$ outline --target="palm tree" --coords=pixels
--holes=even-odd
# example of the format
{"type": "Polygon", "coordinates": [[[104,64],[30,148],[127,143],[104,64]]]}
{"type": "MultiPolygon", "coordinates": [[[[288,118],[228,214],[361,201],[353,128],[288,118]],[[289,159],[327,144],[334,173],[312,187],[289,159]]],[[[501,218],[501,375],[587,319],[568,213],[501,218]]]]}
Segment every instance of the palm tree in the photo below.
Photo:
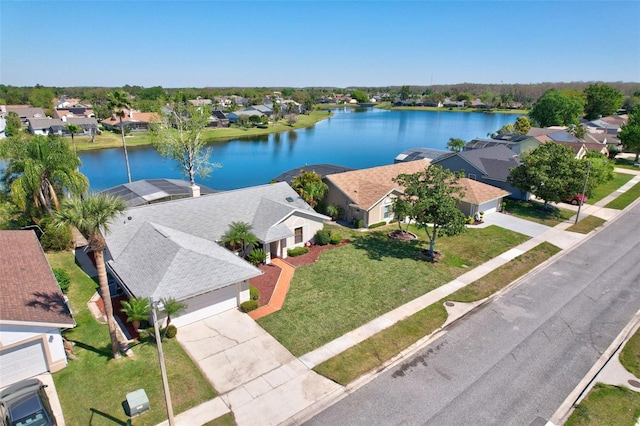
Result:
{"type": "Polygon", "coordinates": [[[98,274],[99,289],[104,305],[111,341],[112,354],[115,359],[120,358],[120,347],[117,336],[112,304],[107,278],[103,252],[106,246],[105,239],[102,232],[108,233],[110,222],[126,209],[126,205],[122,199],[106,194],[91,194],[82,200],[79,198],[65,199],[60,210],[55,213],[54,220],[55,226],[59,228],[71,226],[76,227],[88,242],[94,254],[94,258],[98,274]]]}
{"type": "Polygon", "coordinates": [[[171,322],[171,316],[179,313],[183,311],[187,308],[187,304],[177,301],[173,298],[168,298],[166,299],[162,299],[163,311],[167,316],[163,338],[166,333],[171,322]]]}
{"type": "Polygon", "coordinates": [[[126,92],[120,90],[116,90],[108,94],[107,98],[108,106],[119,118],[121,134],[127,172],[128,182],[131,183],[131,176],[128,155],[126,144],[124,127],[123,124],[123,118],[125,115],[125,109],[129,110],[131,107],[129,96],[126,92]]]}
{"type": "Polygon", "coordinates": [[[68,145],[61,137],[47,137],[38,135],[30,137],[28,142],[21,138],[9,140],[5,146],[1,156],[8,159],[6,168],[3,178],[4,185],[11,188],[11,195],[14,202],[17,206],[24,210],[32,203],[41,215],[45,213],[51,215],[54,209],[59,209],[59,198],[66,192],[79,196],[87,191],[88,181],[86,177],[77,170],[80,165],[80,159],[70,151],[68,145]]]}
{"type": "Polygon", "coordinates": [[[140,321],[148,319],[151,311],[151,307],[148,300],[143,298],[132,298],[127,301],[122,301],[122,307],[121,311],[127,315],[127,321],[132,323],[135,330],[138,330],[140,326],[140,321]]]}
{"type": "Polygon", "coordinates": [[[243,222],[231,222],[229,229],[222,237],[222,241],[226,244],[228,244],[233,248],[240,246],[242,250],[241,254],[244,258],[246,251],[247,244],[248,245],[252,246],[258,243],[257,237],[251,232],[252,228],[250,224],[243,222]]]}
{"type": "Polygon", "coordinates": [[[79,126],[75,124],[66,124],[66,129],[71,135],[73,150],[73,155],[77,155],[76,147],[74,137],[74,135],[82,132],[82,128],[79,126]]]}
{"type": "Polygon", "coordinates": [[[328,186],[323,182],[321,176],[314,171],[310,171],[302,170],[300,174],[292,179],[291,187],[313,208],[315,208],[320,200],[324,197],[328,190],[328,186]]]}

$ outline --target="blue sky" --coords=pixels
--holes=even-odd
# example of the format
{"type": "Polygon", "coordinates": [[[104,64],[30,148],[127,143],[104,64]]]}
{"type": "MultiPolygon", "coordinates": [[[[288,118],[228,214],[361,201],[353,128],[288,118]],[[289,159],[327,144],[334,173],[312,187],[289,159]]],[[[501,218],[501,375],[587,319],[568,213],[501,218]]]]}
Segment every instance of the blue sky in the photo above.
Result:
{"type": "Polygon", "coordinates": [[[585,81],[640,81],[640,2],[594,1],[279,1],[22,1],[0,0],[0,83],[21,86],[115,86],[130,85],[174,87],[269,87],[426,85],[463,83],[521,83],[585,81]]]}

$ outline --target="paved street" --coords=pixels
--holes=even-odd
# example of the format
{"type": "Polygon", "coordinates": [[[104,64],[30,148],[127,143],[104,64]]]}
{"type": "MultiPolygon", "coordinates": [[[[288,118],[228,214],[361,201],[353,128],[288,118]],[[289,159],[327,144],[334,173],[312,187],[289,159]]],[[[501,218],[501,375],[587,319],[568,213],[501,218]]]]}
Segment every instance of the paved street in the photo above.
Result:
{"type": "Polygon", "coordinates": [[[315,425],[432,424],[436,425],[485,424],[515,425],[544,424],[587,372],[640,307],[640,265],[638,258],[640,243],[640,204],[593,237],[514,289],[458,323],[447,334],[312,419],[309,424],[315,425]]]}

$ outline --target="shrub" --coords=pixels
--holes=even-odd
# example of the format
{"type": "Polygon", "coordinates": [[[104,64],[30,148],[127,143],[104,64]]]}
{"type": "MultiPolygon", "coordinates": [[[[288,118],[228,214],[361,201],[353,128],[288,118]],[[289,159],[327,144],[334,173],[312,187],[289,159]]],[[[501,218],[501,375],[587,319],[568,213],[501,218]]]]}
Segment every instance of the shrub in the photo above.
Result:
{"type": "Polygon", "coordinates": [[[66,227],[58,229],[50,224],[49,220],[44,220],[40,223],[44,233],[40,239],[41,247],[46,251],[61,251],[66,250],[72,247],[73,241],[72,234],[70,228],[66,227]]]}
{"type": "Polygon", "coordinates": [[[294,247],[296,248],[288,249],[287,252],[288,256],[293,257],[299,256],[305,254],[309,252],[309,248],[307,247],[294,247]]]}
{"type": "Polygon", "coordinates": [[[324,230],[320,230],[314,235],[315,244],[322,246],[326,245],[330,243],[330,234],[329,232],[324,230]]]}
{"type": "Polygon", "coordinates": [[[177,334],[177,328],[173,325],[170,324],[167,328],[166,331],[165,336],[168,338],[174,338],[177,334]]]}
{"type": "Polygon", "coordinates": [[[466,220],[466,224],[474,224],[474,222],[475,222],[473,217],[469,216],[467,216],[466,220]]]}
{"type": "Polygon", "coordinates": [[[363,228],[364,226],[364,221],[363,219],[359,219],[357,222],[357,228],[363,228]]]}
{"type": "Polygon", "coordinates": [[[257,248],[258,249],[253,249],[250,253],[247,258],[250,263],[254,265],[258,265],[266,262],[267,254],[263,249],[257,248]]]}
{"type": "Polygon", "coordinates": [[[255,287],[250,285],[250,289],[249,287],[250,293],[250,299],[253,300],[258,300],[259,298],[260,293],[258,288],[255,287]]]}
{"type": "Polygon", "coordinates": [[[250,301],[246,301],[241,304],[241,310],[246,313],[254,310],[258,308],[258,302],[255,300],[248,300],[250,301]]]}
{"type": "Polygon", "coordinates": [[[370,229],[372,229],[387,225],[387,222],[383,221],[381,222],[375,223],[369,226],[370,229]]]}
{"type": "Polygon", "coordinates": [[[342,242],[342,238],[341,235],[337,234],[331,234],[330,239],[330,244],[334,245],[339,244],[342,242]]]}
{"type": "Polygon", "coordinates": [[[56,279],[60,287],[62,292],[65,293],[67,292],[70,286],[70,277],[66,270],[59,268],[52,268],[53,272],[56,279]]]}
{"type": "Polygon", "coordinates": [[[340,206],[333,204],[328,206],[327,206],[325,210],[327,215],[331,217],[334,221],[338,219],[343,214],[343,210],[340,206]]]}

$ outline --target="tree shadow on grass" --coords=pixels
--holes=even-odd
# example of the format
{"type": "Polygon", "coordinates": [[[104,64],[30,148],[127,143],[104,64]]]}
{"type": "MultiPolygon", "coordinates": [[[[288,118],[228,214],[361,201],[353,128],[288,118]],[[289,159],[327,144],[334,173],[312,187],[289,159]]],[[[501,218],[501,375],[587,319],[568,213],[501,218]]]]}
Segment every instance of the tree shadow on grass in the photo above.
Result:
{"type": "Polygon", "coordinates": [[[106,345],[101,349],[84,343],[76,340],[68,340],[73,343],[76,347],[95,353],[103,357],[108,358],[112,358],[113,356],[110,343],[106,345]]]}
{"type": "Polygon", "coordinates": [[[374,232],[363,235],[354,237],[351,241],[352,245],[357,249],[365,251],[370,260],[382,260],[390,257],[400,259],[418,259],[423,242],[419,240],[405,241],[401,241],[390,238],[385,232],[374,232]]]}
{"type": "Polygon", "coordinates": [[[112,422],[113,424],[124,426],[132,424],[125,420],[125,421],[121,420],[114,416],[104,412],[98,410],[93,408],[90,408],[91,414],[89,422],[90,426],[91,425],[93,421],[94,415],[97,415],[112,422]]]}

